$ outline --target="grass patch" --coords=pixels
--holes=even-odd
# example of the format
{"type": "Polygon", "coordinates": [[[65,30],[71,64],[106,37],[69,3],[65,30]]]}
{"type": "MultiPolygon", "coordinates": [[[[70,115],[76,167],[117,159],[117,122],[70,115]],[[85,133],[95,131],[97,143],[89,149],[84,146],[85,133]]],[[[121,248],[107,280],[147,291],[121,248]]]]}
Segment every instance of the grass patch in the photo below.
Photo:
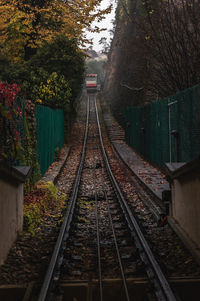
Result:
{"type": "Polygon", "coordinates": [[[25,196],[24,203],[24,230],[34,236],[37,230],[39,230],[41,225],[44,218],[57,218],[62,217],[61,211],[66,208],[67,204],[66,205],[67,196],[59,191],[52,182],[39,181],[36,185],[34,190],[30,193],[25,196]]]}

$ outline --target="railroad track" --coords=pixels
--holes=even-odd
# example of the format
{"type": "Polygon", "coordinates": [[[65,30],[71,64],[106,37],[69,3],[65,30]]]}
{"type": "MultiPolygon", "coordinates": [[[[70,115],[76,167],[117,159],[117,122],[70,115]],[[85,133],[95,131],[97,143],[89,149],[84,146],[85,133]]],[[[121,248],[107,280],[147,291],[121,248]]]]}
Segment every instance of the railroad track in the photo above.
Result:
{"type": "Polygon", "coordinates": [[[174,301],[176,298],[149,247],[132,212],[127,204],[126,200],[111,170],[106,152],[104,148],[96,102],[96,95],[88,95],[86,126],[82,154],[71,196],[69,204],[46,275],[37,300],[41,301],[48,300],[146,300],[153,300],[174,301]],[[134,277],[148,277],[149,283],[145,289],[144,299],[135,298],[129,280],[134,277]],[[79,293],[76,288],[74,293],[66,298],[63,290],[62,283],[78,283],[83,283],[79,293]],[[84,281],[88,283],[93,283],[93,287],[84,295],[82,290],[84,281]],[[113,282],[117,282],[117,286],[112,287],[112,291],[106,287],[108,281],[113,282]]]}

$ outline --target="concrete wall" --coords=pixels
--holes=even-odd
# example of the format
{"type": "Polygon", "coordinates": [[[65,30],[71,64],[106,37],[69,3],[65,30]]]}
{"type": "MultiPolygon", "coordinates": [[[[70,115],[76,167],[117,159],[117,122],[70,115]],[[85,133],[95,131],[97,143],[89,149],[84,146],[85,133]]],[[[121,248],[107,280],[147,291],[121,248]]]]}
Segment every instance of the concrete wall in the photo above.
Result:
{"type": "Polygon", "coordinates": [[[200,248],[200,172],[190,171],[190,172],[178,178],[173,180],[171,185],[172,191],[172,196],[171,213],[172,217],[178,222],[180,226],[194,243],[200,248]]]}
{"type": "Polygon", "coordinates": [[[17,237],[18,232],[22,230],[23,224],[23,184],[18,184],[12,183],[12,184],[4,180],[0,179],[0,266],[4,262],[8,254],[10,248],[17,237]]]}

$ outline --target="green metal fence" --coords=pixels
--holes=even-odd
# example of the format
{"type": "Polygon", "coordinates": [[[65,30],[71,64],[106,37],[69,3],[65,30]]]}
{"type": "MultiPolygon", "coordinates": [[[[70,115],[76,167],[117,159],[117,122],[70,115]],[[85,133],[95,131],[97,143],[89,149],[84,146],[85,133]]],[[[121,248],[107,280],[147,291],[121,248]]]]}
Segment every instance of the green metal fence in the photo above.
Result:
{"type": "Polygon", "coordinates": [[[37,133],[38,153],[40,167],[42,176],[54,160],[55,156],[55,152],[59,147],[59,149],[63,146],[64,140],[64,115],[63,110],[59,109],[54,110],[48,107],[37,105],[36,108],[37,133]]]}
{"type": "Polygon", "coordinates": [[[156,164],[161,167],[164,167],[165,162],[187,162],[197,157],[200,153],[200,85],[197,85],[174,95],[142,107],[133,107],[127,108],[125,112],[126,125],[126,141],[131,146],[139,153],[143,155],[146,159],[156,164]]]}

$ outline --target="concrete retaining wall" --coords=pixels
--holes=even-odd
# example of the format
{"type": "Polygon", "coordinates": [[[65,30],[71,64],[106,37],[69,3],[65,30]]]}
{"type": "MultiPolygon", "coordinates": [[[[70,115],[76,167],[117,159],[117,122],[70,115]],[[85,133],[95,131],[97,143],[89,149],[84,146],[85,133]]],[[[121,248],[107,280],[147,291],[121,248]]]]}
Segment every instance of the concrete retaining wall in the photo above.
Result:
{"type": "Polygon", "coordinates": [[[18,232],[22,231],[23,225],[23,212],[24,190],[24,183],[30,172],[30,167],[16,167],[8,166],[1,162],[0,167],[0,265],[3,264],[13,243],[16,240],[18,232]]]}
{"type": "Polygon", "coordinates": [[[166,163],[167,168],[168,176],[171,186],[172,196],[169,215],[170,215],[169,220],[171,219],[171,223],[177,232],[181,234],[182,237],[186,244],[194,254],[198,256],[200,261],[200,158],[187,163],[166,163]]]}
{"type": "Polygon", "coordinates": [[[0,179],[0,266],[6,258],[10,248],[17,237],[18,232],[22,230],[23,222],[23,184],[18,184],[14,185],[0,179]]]}
{"type": "Polygon", "coordinates": [[[172,204],[171,215],[177,220],[181,227],[186,233],[197,245],[200,249],[200,175],[193,174],[189,173],[191,174],[185,178],[175,179],[172,184],[172,204]]]}

